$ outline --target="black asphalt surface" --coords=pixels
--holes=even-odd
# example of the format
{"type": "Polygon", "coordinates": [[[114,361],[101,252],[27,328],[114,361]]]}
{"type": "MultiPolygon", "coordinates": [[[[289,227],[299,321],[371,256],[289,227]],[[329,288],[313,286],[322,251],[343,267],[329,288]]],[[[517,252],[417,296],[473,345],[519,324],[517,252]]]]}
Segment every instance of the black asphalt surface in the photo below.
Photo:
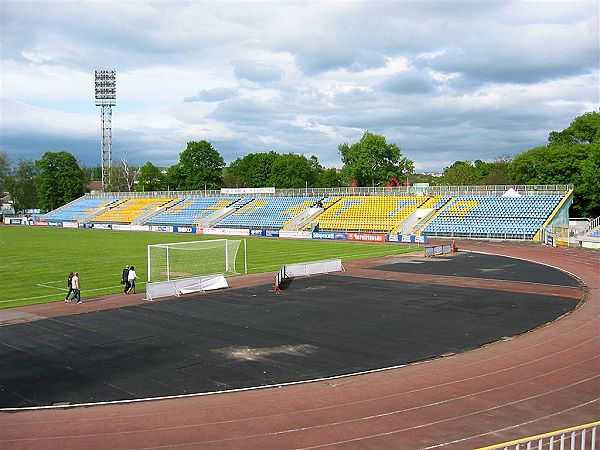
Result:
{"type": "MultiPolygon", "coordinates": [[[[312,379],[399,365],[435,357],[450,352],[461,352],[529,330],[554,319],[574,308],[578,302],[569,298],[480,289],[375,280],[348,276],[324,275],[294,280],[282,295],[271,293],[267,285],[241,289],[218,291],[197,296],[0,327],[0,408],[119,400],[224,390],[312,379]]],[[[461,271],[507,263],[506,258],[487,260],[478,255],[461,256],[461,271]]],[[[528,263],[505,268],[518,275],[523,267],[531,279],[545,279],[539,273],[547,267],[528,263]]],[[[399,264],[404,269],[428,268],[429,264],[399,264]]],[[[436,261],[431,267],[450,267],[446,262],[436,261]]],[[[554,285],[562,272],[555,271],[551,280],[554,285]]]]}
{"type": "Polygon", "coordinates": [[[558,269],[552,267],[512,258],[494,255],[476,253],[462,252],[455,255],[447,256],[441,256],[415,261],[409,258],[404,262],[382,265],[372,269],[379,270],[419,274],[480,278],[511,281],[528,282],[571,287],[580,287],[581,283],[578,279],[558,269]]]}

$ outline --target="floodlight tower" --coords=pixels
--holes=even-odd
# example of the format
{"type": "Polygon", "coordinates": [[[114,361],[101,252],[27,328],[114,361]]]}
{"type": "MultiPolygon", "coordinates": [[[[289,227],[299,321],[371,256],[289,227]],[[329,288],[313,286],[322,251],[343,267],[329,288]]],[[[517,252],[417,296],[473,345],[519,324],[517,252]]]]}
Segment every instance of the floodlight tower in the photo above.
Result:
{"type": "Polygon", "coordinates": [[[100,143],[101,157],[102,183],[102,191],[107,191],[110,184],[110,172],[112,161],[112,129],[111,125],[112,111],[112,106],[116,106],[116,74],[115,70],[95,70],[95,105],[101,107],[101,139],[100,143]]]}

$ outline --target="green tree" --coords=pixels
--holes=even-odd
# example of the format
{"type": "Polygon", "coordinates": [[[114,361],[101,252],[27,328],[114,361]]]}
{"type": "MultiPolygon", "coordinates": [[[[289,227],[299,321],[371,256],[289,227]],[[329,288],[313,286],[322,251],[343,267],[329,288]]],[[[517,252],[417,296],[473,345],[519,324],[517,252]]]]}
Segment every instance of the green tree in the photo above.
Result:
{"type": "Polygon", "coordinates": [[[82,167],[82,170],[84,170],[86,177],[89,181],[101,181],[102,177],[102,170],[100,165],[95,165],[97,166],[87,167],[82,167]]]}
{"type": "Polygon", "coordinates": [[[10,175],[11,168],[11,164],[9,159],[7,153],[3,151],[0,151],[0,196],[6,191],[6,187],[5,182],[6,184],[7,179],[10,175]]]}
{"type": "Polygon", "coordinates": [[[516,183],[527,184],[573,184],[575,188],[573,205],[571,214],[575,216],[595,217],[599,215],[600,192],[597,188],[599,175],[598,150],[600,143],[600,112],[590,112],[575,118],[567,128],[561,131],[554,131],[549,134],[548,145],[536,147],[517,155],[510,166],[509,173],[516,183]]]}
{"type": "Polygon", "coordinates": [[[501,155],[493,162],[486,162],[478,159],[474,162],[468,161],[457,161],[444,169],[443,175],[439,181],[441,184],[452,185],[497,185],[514,184],[509,175],[508,171],[511,164],[511,155],[501,155]]]}
{"type": "Polygon", "coordinates": [[[162,190],[166,188],[165,181],[165,175],[163,175],[162,170],[148,161],[146,164],[140,167],[137,179],[136,191],[142,192],[162,190]]]}
{"type": "Polygon", "coordinates": [[[170,187],[174,189],[183,190],[219,189],[222,185],[222,171],[225,164],[223,159],[217,150],[213,148],[212,144],[204,140],[196,142],[188,142],[185,150],[180,153],[180,158],[179,163],[169,169],[167,177],[170,187]]]}
{"type": "Polygon", "coordinates": [[[233,161],[227,170],[227,173],[236,180],[236,187],[264,187],[268,185],[272,170],[273,163],[278,159],[280,155],[273,151],[261,153],[250,153],[233,161]]]}
{"type": "Polygon", "coordinates": [[[581,163],[581,183],[578,187],[578,191],[581,198],[581,211],[583,216],[595,218],[600,216],[600,142],[596,141],[589,146],[589,153],[587,158],[581,163]]]}
{"type": "Polygon", "coordinates": [[[402,156],[401,149],[395,144],[386,142],[386,137],[366,131],[358,142],[352,144],[344,143],[338,146],[344,165],[343,170],[350,179],[355,180],[359,186],[367,186],[373,185],[383,186],[392,178],[402,179],[404,173],[413,171],[413,162],[407,158],[402,156]]]}
{"type": "Polygon", "coordinates": [[[452,165],[445,168],[443,172],[441,183],[449,185],[477,185],[482,183],[482,177],[481,175],[483,171],[481,161],[479,161],[479,173],[474,165],[469,161],[455,161],[452,165]]]}
{"type": "Polygon", "coordinates": [[[21,159],[16,167],[10,173],[6,180],[6,187],[11,197],[15,212],[21,212],[27,209],[33,209],[38,207],[38,200],[35,185],[36,173],[35,168],[35,164],[32,160],[21,159]]]}
{"type": "Polygon", "coordinates": [[[548,140],[549,145],[560,144],[591,144],[600,140],[600,112],[587,112],[575,118],[567,128],[560,132],[554,131],[550,132],[548,140]]]}
{"type": "Polygon", "coordinates": [[[273,186],[277,188],[304,188],[306,185],[311,186],[315,186],[318,174],[314,165],[314,159],[312,162],[303,155],[289,153],[280,155],[274,161],[271,166],[271,172],[267,181],[267,186],[273,186]]]}
{"type": "Polygon", "coordinates": [[[483,184],[488,185],[501,185],[514,184],[514,182],[509,173],[509,172],[513,157],[509,154],[505,154],[497,157],[493,163],[490,163],[490,168],[483,180],[483,184]]]}
{"type": "Polygon", "coordinates": [[[587,158],[588,154],[588,150],[587,146],[580,144],[573,145],[560,143],[547,146],[536,147],[515,157],[510,169],[510,173],[517,183],[522,184],[573,184],[577,185],[581,183],[581,162],[587,158]]]}
{"type": "Polygon", "coordinates": [[[139,174],[140,168],[132,165],[124,158],[114,161],[110,171],[110,191],[115,192],[129,192],[133,191],[139,174]]]}
{"type": "Polygon", "coordinates": [[[327,169],[324,169],[319,175],[317,183],[318,186],[328,188],[339,187],[343,186],[341,173],[335,168],[331,168],[327,169]]]}
{"type": "Polygon", "coordinates": [[[39,208],[45,211],[49,211],[59,207],[83,195],[85,191],[85,177],[84,172],[79,166],[75,157],[71,154],[62,150],[61,152],[46,152],[40,160],[36,161],[35,168],[38,174],[35,181],[39,202],[39,208]]]}
{"type": "Polygon", "coordinates": [[[231,172],[230,167],[226,167],[223,171],[223,187],[228,188],[237,188],[243,186],[242,178],[231,172]]]}

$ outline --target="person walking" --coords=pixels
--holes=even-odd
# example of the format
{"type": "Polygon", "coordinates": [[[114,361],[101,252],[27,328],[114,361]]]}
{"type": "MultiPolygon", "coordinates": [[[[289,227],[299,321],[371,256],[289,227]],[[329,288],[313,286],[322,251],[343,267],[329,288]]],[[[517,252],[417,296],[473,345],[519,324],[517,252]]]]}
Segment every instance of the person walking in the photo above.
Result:
{"type": "Polygon", "coordinates": [[[67,293],[64,301],[66,302],[70,302],[71,301],[69,298],[69,297],[73,291],[72,286],[72,284],[73,272],[69,272],[68,277],[67,283],[68,291],[67,293]]]}
{"type": "Polygon", "coordinates": [[[80,283],[79,276],[78,272],[75,272],[71,280],[72,289],[73,291],[73,295],[71,300],[76,299],[77,299],[77,304],[82,303],[80,292],[80,283]]]}
{"type": "Polygon", "coordinates": [[[126,293],[129,289],[129,282],[128,277],[129,271],[130,269],[128,264],[124,269],[123,268],[122,275],[121,284],[124,284],[124,291],[122,292],[126,293]]]}
{"type": "Polygon", "coordinates": [[[131,293],[135,294],[135,280],[137,279],[137,275],[135,271],[134,266],[130,266],[128,274],[129,290],[128,288],[127,294],[131,293]]]}

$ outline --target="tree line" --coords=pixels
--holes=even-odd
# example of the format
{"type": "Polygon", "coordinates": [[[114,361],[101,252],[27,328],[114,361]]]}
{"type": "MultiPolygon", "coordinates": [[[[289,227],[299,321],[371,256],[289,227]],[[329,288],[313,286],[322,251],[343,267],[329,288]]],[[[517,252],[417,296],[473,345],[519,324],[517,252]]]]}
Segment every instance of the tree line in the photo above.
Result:
{"type": "MultiPolygon", "coordinates": [[[[138,167],[130,164],[124,159],[115,162],[111,170],[111,191],[205,190],[213,190],[225,187],[260,187],[271,186],[279,188],[366,186],[385,186],[415,182],[427,182],[432,185],[575,184],[575,197],[571,216],[595,217],[600,214],[600,112],[588,112],[574,119],[568,127],[561,131],[551,131],[547,144],[533,148],[516,155],[501,155],[494,161],[457,161],[445,168],[441,177],[415,173],[413,161],[405,157],[397,144],[387,142],[385,137],[368,131],[355,143],[343,143],[337,147],[343,164],[341,169],[323,167],[316,156],[307,157],[301,154],[269,152],[250,153],[235,160],[228,166],[210,142],[204,140],[189,142],[180,154],[178,163],[166,168],[156,166],[150,162],[138,167]]],[[[71,153],[62,152],[47,152],[37,161],[22,159],[12,164],[5,152],[0,152],[0,192],[10,192],[15,211],[33,208],[49,211],[79,197],[89,190],[89,181],[101,179],[100,167],[83,167],[71,153]]]]}

